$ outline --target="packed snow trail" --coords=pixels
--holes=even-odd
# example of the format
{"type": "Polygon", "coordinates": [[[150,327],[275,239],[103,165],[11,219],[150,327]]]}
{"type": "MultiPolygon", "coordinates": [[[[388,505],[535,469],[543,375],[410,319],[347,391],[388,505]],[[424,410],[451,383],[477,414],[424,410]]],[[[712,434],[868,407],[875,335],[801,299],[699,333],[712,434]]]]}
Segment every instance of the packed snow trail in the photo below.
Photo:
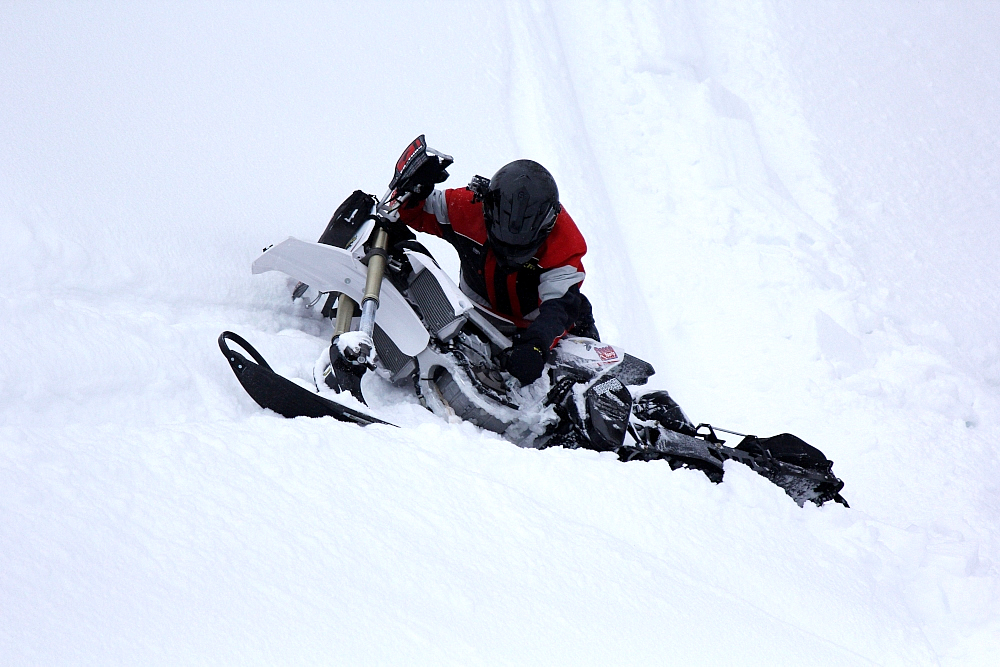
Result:
{"type": "Polygon", "coordinates": [[[997,350],[995,331],[997,90],[996,10],[990,4],[871,4],[694,1],[667,3],[510,2],[497,6],[235,7],[6,5],[0,27],[0,254],[0,656],[5,664],[662,664],[992,664],[1000,634],[997,350]],[[307,379],[332,329],[312,311],[291,303],[281,277],[250,275],[249,264],[270,242],[317,237],[337,204],[356,187],[380,193],[402,148],[419,133],[456,158],[449,187],[523,156],[546,163],[590,244],[585,285],[606,338],[655,364],[654,386],[668,388],[693,418],[761,435],[793,431],[832,457],[852,507],[799,508],[780,490],[742,466],[729,467],[723,485],[665,464],[623,464],[593,451],[523,450],[469,425],[444,423],[417,405],[410,392],[366,380],[374,410],[405,428],[347,426],[330,420],[287,420],[260,410],[244,395],[215,344],[222,329],[239,331],[285,376],[307,379]]]}

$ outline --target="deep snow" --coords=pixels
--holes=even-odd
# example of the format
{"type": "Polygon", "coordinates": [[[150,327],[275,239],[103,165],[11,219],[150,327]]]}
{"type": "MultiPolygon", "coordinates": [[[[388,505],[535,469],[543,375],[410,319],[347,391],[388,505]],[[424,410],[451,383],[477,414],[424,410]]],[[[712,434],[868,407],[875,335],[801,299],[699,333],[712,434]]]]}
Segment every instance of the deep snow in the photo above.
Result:
{"type": "Polygon", "coordinates": [[[767,1],[525,2],[471,4],[386,2],[362,6],[3,4],[0,8],[0,257],[0,657],[5,664],[991,664],[1000,645],[999,537],[1000,342],[996,341],[1000,183],[1000,10],[990,2],[863,3],[767,1]],[[669,389],[693,419],[762,435],[793,431],[831,456],[853,507],[799,508],[780,490],[738,465],[715,487],[700,474],[583,451],[523,450],[468,425],[442,423],[401,392],[371,382],[376,410],[408,428],[356,427],[324,420],[287,420],[260,410],[241,391],[214,341],[223,328],[244,334],[283,374],[307,379],[331,326],[290,300],[281,276],[251,276],[249,265],[263,247],[288,236],[315,239],[338,203],[356,187],[380,194],[402,147],[418,134],[456,158],[449,187],[522,156],[538,159],[555,173],[564,201],[590,242],[586,287],[605,337],[657,366],[653,386],[669,389]]]}

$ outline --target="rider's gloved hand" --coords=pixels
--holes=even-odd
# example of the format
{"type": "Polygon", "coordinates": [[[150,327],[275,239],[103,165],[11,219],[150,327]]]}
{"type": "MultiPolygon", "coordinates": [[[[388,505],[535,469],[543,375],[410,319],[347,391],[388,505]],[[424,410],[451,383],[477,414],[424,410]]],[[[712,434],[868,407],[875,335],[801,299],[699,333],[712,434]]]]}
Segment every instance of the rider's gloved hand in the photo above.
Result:
{"type": "Polygon", "coordinates": [[[409,196],[404,204],[404,208],[410,209],[422,205],[426,199],[434,189],[434,183],[419,183],[412,186],[409,191],[409,196]]]}
{"type": "Polygon", "coordinates": [[[449,177],[445,167],[451,162],[445,164],[435,158],[425,163],[410,177],[396,187],[396,196],[401,198],[404,194],[408,195],[403,208],[414,208],[421,205],[434,189],[436,184],[441,183],[449,177]]]}
{"type": "Polygon", "coordinates": [[[517,379],[523,385],[531,384],[540,377],[544,369],[546,354],[541,343],[536,339],[532,338],[515,336],[514,343],[506,359],[505,370],[517,379]]]}

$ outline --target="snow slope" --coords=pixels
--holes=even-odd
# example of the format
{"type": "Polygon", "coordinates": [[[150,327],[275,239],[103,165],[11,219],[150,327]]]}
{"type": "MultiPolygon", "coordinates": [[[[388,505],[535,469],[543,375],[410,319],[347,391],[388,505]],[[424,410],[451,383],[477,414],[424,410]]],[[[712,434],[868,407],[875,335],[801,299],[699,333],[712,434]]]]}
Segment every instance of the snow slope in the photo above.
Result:
{"type": "Polygon", "coordinates": [[[997,341],[999,92],[998,8],[992,3],[679,0],[668,2],[525,1],[490,4],[157,5],[0,4],[0,257],[0,659],[6,664],[992,664],[1000,635],[998,463],[1000,352],[997,341]],[[282,277],[250,275],[249,264],[270,242],[318,236],[335,206],[356,187],[380,193],[400,150],[417,134],[456,158],[450,186],[522,156],[548,165],[590,244],[587,285],[604,336],[657,366],[653,386],[669,389],[693,419],[765,435],[791,430],[833,458],[852,507],[798,508],[782,491],[737,465],[721,486],[662,464],[624,464],[597,452],[522,450],[469,425],[442,423],[401,392],[369,381],[375,407],[405,428],[359,428],[326,420],[286,420],[258,409],[238,386],[214,341],[223,328],[244,334],[284,375],[308,378],[331,326],[290,300],[282,277]]]}

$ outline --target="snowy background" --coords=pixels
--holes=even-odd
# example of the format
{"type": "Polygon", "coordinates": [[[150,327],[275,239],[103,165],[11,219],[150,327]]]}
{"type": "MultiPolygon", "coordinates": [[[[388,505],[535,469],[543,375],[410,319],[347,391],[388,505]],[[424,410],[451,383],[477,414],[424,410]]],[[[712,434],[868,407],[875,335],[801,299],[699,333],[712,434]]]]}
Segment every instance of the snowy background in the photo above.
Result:
{"type": "Polygon", "coordinates": [[[605,2],[523,0],[500,3],[0,3],[0,662],[6,665],[367,664],[990,665],[1000,650],[1000,230],[1000,4],[988,1],[697,0],[605,2]],[[701,474],[584,451],[525,451],[468,425],[443,423],[400,393],[381,391],[380,413],[407,428],[357,427],[324,420],[286,420],[258,408],[241,390],[214,341],[224,328],[243,334],[285,375],[307,379],[331,326],[291,301],[281,275],[251,276],[250,263],[265,246],[290,236],[314,240],[340,201],[356,187],[381,195],[400,150],[422,132],[432,147],[453,155],[452,188],[521,156],[545,163],[590,245],[586,285],[604,337],[656,365],[652,386],[669,390],[694,420],[761,435],[792,431],[832,457],[852,507],[799,508],[782,491],[739,465],[716,487],[701,474]]]}

